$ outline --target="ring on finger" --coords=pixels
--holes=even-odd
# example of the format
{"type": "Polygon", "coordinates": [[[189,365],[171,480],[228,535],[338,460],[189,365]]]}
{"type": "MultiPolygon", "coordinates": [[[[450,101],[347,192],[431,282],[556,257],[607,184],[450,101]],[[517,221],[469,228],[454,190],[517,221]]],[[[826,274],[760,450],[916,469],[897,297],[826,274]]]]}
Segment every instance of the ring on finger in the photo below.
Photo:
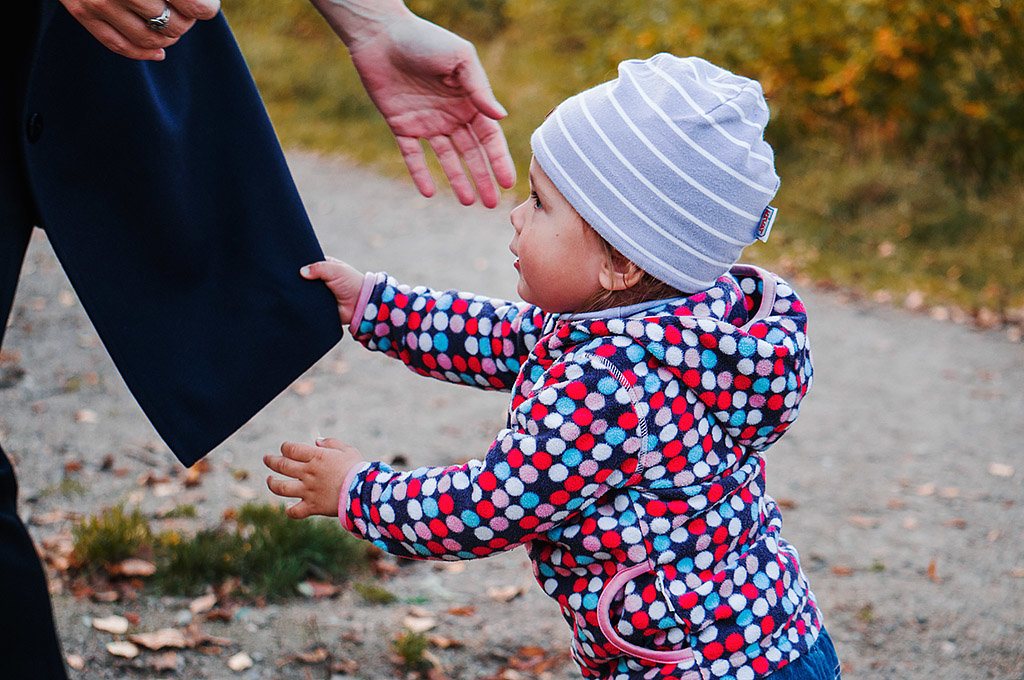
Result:
{"type": "Polygon", "coordinates": [[[160,15],[152,18],[145,19],[145,22],[148,28],[157,32],[163,31],[168,25],[170,21],[171,10],[169,5],[165,5],[164,9],[160,15]]]}

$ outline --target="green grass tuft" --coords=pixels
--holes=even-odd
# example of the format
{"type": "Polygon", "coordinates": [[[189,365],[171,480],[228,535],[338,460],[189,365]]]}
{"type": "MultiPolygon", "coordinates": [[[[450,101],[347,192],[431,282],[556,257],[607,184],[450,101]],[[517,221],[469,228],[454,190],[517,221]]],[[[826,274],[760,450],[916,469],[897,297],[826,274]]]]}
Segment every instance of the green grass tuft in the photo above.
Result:
{"type": "Polygon", "coordinates": [[[78,563],[91,570],[135,556],[153,555],[157,568],[151,582],[164,593],[179,595],[195,595],[210,585],[219,585],[235,579],[244,595],[277,598],[294,595],[297,585],[308,578],[339,580],[362,569],[366,563],[366,544],[344,531],[337,522],[325,518],[299,521],[289,519],[282,507],[263,504],[247,504],[237,511],[233,524],[199,531],[193,536],[184,536],[176,531],[167,531],[154,535],[145,516],[137,509],[130,512],[119,506],[89,517],[73,528],[75,557],[78,563]]]}

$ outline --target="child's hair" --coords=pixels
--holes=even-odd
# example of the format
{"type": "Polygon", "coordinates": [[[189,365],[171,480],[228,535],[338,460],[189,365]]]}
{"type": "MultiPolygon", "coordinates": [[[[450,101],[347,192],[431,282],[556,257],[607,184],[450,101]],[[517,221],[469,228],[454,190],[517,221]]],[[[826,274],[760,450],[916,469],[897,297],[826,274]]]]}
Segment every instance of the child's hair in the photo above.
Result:
{"type": "MultiPolygon", "coordinates": [[[[687,293],[679,290],[671,285],[660,280],[644,270],[640,269],[641,275],[638,281],[631,286],[620,290],[612,290],[602,289],[589,296],[575,313],[579,314],[617,307],[623,307],[644,302],[665,299],[670,299],[687,295],[687,293]]],[[[626,259],[606,240],[598,234],[597,235],[609,265],[613,266],[617,258],[626,259]]]]}

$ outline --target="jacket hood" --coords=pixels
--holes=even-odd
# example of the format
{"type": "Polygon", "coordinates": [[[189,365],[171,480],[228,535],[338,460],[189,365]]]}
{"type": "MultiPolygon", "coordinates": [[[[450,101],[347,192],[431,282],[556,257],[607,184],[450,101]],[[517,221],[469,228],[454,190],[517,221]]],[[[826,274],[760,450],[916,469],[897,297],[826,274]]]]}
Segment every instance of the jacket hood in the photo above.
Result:
{"type": "Polygon", "coordinates": [[[671,371],[694,397],[704,405],[736,443],[761,451],[776,441],[797,417],[800,403],[812,381],[811,353],[806,334],[806,312],[803,304],[788,283],[773,274],[752,266],[737,265],[708,289],[688,297],[671,300],[620,318],[578,318],[570,321],[569,341],[576,346],[589,345],[591,340],[606,341],[607,336],[627,336],[638,348],[629,357],[634,364],[623,371],[627,378],[641,384],[645,374],[661,369],[671,371]]]}

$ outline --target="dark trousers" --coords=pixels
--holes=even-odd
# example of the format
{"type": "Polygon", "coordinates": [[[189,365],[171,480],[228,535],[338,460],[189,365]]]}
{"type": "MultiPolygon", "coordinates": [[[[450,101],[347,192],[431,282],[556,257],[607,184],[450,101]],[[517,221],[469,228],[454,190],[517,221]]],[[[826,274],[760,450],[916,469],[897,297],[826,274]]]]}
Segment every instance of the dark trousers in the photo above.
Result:
{"type": "Polygon", "coordinates": [[[0,604],[0,675],[6,680],[64,680],[66,676],[63,659],[55,630],[44,570],[29,535],[16,510],[17,487],[14,472],[7,458],[0,448],[0,604]]]}
{"type": "MultiPolygon", "coordinates": [[[[6,680],[64,680],[67,676],[53,621],[52,608],[43,567],[25,526],[17,514],[17,484],[12,466],[0,448],[0,676],[6,680]]],[[[0,347],[10,311],[24,255],[35,219],[17,137],[22,132],[17,108],[7,101],[0,108],[0,181],[7,187],[19,187],[6,196],[22,196],[24,200],[0,200],[0,347]]],[[[16,101],[23,88],[29,48],[27,42],[35,36],[34,25],[38,8],[32,3],[25,3],[0,30],[0,42],[10,51],[0,62],[0,92],[16,101]]]]}

